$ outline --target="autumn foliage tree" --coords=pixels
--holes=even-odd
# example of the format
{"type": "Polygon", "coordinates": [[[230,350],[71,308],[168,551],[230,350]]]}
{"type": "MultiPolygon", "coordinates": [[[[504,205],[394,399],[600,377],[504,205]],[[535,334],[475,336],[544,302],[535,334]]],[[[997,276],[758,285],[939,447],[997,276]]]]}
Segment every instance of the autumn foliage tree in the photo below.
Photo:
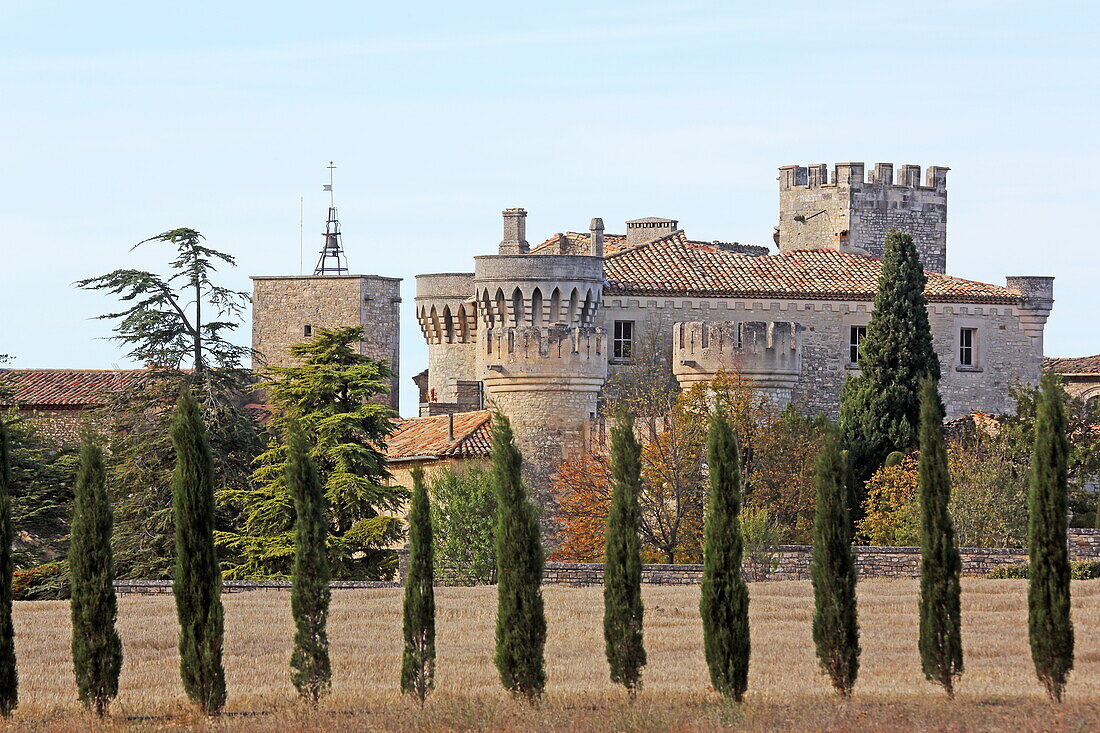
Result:
{"type": "MultiPolygon", "coordinates": [[[[612,391],[604,412],[626,409],[635,417],[642,446],[641,536],[643,557],[647,562],[700,562],[707,484],[704,462],[709,416],[712,405],[742,437],[739,450],[745,508],[751,511],[764,508],[782,531],[780,539],[792,542],[808,542],[813,516],[813,464],[822,436],[822,423],[802,417],[794,409],[778,410],[738,375],[723,373],[686,391],[668,392],[654,376],[650,385],[612,391]]],[[[608,443],[596,440],[590,451],[563,463],[557,476],[555,490],[564,519],[561,545],[554,559],[595,562],[602,561],[603,533],[612,494],[608,443]]]]}

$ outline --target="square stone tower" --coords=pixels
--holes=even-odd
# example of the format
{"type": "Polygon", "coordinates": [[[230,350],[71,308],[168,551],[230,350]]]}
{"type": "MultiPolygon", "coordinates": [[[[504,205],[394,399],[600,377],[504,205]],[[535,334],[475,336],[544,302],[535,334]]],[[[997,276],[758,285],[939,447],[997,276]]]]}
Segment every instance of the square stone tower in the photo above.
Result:
{"type": "MultiPolygon", "coordinates": [[[[252,347],[266,358],[266,366],[288,366],[294,363],[289,351],[290,346],[307,340],[320,328],[364,326],[365,338],[359,345],[359,352],[374,359],[384,359],[394,373],[387,402],[396,411],[399,405],[399,336],[400,278],[344,274],[339,275],[289,276],[253,276],[253,316],[252,347]]],[[[253,369],[263,366],[254,361],[253,369]]]]}
{"type": "Polygon", "coordinates": [[[779,168],[780,218],[775,235],[780,252],[799,249],[833,249],[881,257],[884,252],[884,237],[890,229],[898,229],[912,236],[926,270],[943,273],[946,268],[946,231],[947,217],[946,166],[928,166],[922,186],[920,181],[921,167],[916,165],[902,165],[895,181],[893,163],[878,163],[866,178],[864,163],[836,163],[830,180],[825,164],[807,166],[790,165],[779,168]]]}

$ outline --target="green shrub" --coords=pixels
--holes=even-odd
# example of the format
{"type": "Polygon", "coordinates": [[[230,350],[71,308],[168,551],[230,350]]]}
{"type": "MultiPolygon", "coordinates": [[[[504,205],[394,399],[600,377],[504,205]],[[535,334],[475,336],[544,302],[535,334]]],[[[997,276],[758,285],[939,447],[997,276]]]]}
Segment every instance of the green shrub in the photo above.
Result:
{"type": "MultiPolygon", "coordinates": [[[[1087,580],[1100,578],[1100,561],[1080,561],[1070,561],[1070,570],[1071,578],[1075,580],[1087,580]]],[[[1017,564],[999,567],[991,571],[987,577],[993,579],[1027,579],[1029,575],[1029,564],[1026,562],[1017,564]]]]}
{"type": "Polygon", "coordinates": [[[71,578],[68,562],[63,559],[26,569],[14,571],[12,583],[13,600],[65,600],[70,598],[71,578]]]}
{"type": "Polygon", "coordinates": [[[1028,562],[1003,566],[995,568],[986,576],[991,579],[1026,579],[1028,576],[1028,562]]]}

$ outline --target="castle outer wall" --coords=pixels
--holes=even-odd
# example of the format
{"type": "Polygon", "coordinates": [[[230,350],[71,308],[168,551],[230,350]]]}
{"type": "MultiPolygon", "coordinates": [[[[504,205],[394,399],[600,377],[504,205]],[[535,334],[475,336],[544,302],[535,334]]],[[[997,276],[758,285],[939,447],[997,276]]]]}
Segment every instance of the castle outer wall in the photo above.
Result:
{"type": "MultiPolygon", "coordinates": [[[[866,301],[778,300],[605,296],[602,309],[605,329],[612,329],[616,320],[634,321],[636,342],[657,344],[656,357],[672,377],[672,342],[669,337],[676,323],[693,321],[794,322],[801,325],[801,372],[792,390],[791,402],[807,415],[822,412],[834,419],[838,416],[839,397],[846,379],[860,371],[845,358],[851,326],[865,326],[870,321],[872,302],[866,301]]],[[[954,304],[932,303],[928,308],[935,348],[943,369],[939,388],[949,418],[959,417],[976,410],[999,413],[1015,410],[1007,388],[1015,382],[1034,383],[1038,377],[1042,355],[1042,339],[1024,330],[1018,307],[1005,304],[954,304]],[[976,327],[981,348],[974,368],[958,365],[958,331],[964,327],[976,327]]],[[[609,364],[609,381],[629,369],[629,364],[612,359],[609,364]]]]}

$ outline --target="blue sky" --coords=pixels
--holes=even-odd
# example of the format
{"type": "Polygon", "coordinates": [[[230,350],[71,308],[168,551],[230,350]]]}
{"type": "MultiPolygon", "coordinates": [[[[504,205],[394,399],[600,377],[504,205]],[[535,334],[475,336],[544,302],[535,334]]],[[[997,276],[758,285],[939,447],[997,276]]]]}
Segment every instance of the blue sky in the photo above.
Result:
{"type": "Polygon", "coordinates": [[[404,277],[402,412],[415,412],[411,375],[423,368],[426,354],[412,312],[415,273],[471,269],[471,255],[490,252],[500,238],[500,209],[526,206],[530,241],[603,217],[612,233],[627,219],[651,215],[677,217],[692,237],[768,244],[777,218],[777,166],[853,160],[949,165],[949,273],[1001,284],[1005,274],[1054,274],[1057,304],[1047,328],[1047,355],[1068,356],[1099,353],[1095,195],[1100,168],[1097,134],[1100,8],[1087,2],[763,3],[706,2],[402,3],[97,3],[0,1],[0,353],[12,353],[18,367],[128,367],[104,323],[88,319],[113,305],[104,295],[73,290],[72,281],[122,266],[162,267],[166,252],[128,250],[133,243],[171,227],[193,226],[240,262],[225,280],[245,290],[249,275],[299,272],[299,196],[305,196],[306,267],[318,249],[327,201],[321,191],[328,159],[337,161],[337,196],[352,270],[404,277]]]}

